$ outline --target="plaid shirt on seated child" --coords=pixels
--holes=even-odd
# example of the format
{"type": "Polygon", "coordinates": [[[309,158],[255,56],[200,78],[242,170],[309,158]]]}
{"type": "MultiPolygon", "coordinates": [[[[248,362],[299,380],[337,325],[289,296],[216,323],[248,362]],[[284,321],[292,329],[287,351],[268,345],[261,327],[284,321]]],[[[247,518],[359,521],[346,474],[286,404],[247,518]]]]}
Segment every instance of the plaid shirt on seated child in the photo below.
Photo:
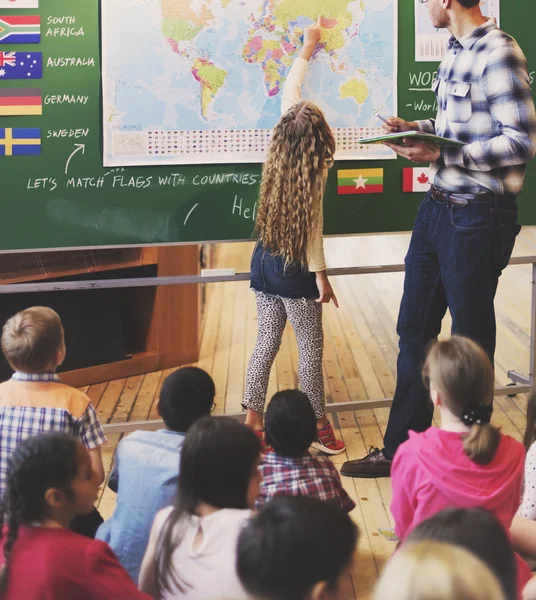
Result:
{"type": "Polygon", "coordinates": [[[275,496],[309,496],[325,501],[333,502],[346,512],[350,512],[355,507],[355,503],[349,496],[342,486],[340,476],[332,462],[326,457],[314,457],[309,454],[296,458],[286,457],[270,451],[264,455],[260,468],[263,478],[260,495],[256,503],[256,508],[261,507],[275,496]]]}
{"type": "Polygon", "coordinates": [[[107,441],[95,411],[88,396],[76,389],[63,384],[58,376],[52,373],[30,374],[16,372],[10,380],[0,384],[0,499],[3,497],[9,460],[16,447],[28,437],[51,431],[61,431],[79,437],[88,450],[99,447],[107,441]]]}

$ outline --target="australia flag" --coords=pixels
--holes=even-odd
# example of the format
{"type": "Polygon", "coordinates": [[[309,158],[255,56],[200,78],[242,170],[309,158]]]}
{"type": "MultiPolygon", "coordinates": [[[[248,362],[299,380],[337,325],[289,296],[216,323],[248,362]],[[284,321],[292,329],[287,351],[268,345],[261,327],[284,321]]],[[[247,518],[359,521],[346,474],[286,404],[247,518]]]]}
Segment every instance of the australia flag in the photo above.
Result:
{"type": "Polygon", "coordinates": [[[42,79],[42,52],[6,52],[0,51],[0,80],[5,79],[42,79]]]}

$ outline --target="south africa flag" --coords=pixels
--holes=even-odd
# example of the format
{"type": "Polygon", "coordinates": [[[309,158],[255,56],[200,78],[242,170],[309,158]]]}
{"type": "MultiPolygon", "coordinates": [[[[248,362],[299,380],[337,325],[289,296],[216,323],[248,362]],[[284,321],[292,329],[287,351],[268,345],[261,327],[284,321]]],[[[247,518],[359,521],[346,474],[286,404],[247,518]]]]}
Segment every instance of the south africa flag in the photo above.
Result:
{"type": "Polygon", "coordinates": [[[10,16],[4,15],[0,15],[0,44],[7,44],[39,43],[41,38],[40,31],[40,16],[28,16],[16,15],[10,16]]]}
{"type": "Polygon", "coordinates": [[[374,168],[372,169],[363,169],[341,170],[337,171],[338,177],[338,195],[362,194],[379,193],[383,192],[383,168],[374,168]]]}

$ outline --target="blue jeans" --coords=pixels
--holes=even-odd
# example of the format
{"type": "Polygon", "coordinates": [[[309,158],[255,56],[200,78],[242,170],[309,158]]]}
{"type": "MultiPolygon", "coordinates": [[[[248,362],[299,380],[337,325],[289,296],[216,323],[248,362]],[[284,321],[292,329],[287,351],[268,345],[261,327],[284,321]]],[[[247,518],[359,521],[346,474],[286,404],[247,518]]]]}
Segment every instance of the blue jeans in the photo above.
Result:
{"type": "Polygon", "coordinates": [[[496,340],[496,326],[494,308],[494,299],[500,274],[509,261],[520,226],[517,222],[517,204],[514,197],[497,197],[496,201],[460,206],[432,199],[429,192],[419,207],[406,259],[404,289],[397,325],[400,350],[397,363],[397,384],[384,441],[386,458],[392,458],[400,444],[408,439],[408,430],[425,431],[432,423],[433,407],[421,375],[427,345],[440,334],[442,320],[448,307],[452,317],[452,333],[469,337],[481,345],[493,362],[496,340]]]}
{"type": "Polygon", "coordinates": [[[258,242],[253,251],[250,268],[251,288],[258,292],[269,295],[292,299],[297,299],[301,298],[312,299],[318,298],[319,294],[316,282],[316,275],[297,262],[291,262],[287,264],[282,256],[272,254],[258,242]]]}

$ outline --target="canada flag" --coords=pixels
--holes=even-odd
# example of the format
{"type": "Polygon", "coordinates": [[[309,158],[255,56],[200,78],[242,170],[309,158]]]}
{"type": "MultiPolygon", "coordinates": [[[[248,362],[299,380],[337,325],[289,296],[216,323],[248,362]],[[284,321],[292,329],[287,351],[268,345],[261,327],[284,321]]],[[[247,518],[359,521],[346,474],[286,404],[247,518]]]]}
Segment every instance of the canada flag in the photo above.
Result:
{"type": "Polygon", "coordinates": [[[430,188],[433,176],[429,167],[421,168],[423,167],[408,167],[403,169],[403,192],[426,192],[430,188]]]}

